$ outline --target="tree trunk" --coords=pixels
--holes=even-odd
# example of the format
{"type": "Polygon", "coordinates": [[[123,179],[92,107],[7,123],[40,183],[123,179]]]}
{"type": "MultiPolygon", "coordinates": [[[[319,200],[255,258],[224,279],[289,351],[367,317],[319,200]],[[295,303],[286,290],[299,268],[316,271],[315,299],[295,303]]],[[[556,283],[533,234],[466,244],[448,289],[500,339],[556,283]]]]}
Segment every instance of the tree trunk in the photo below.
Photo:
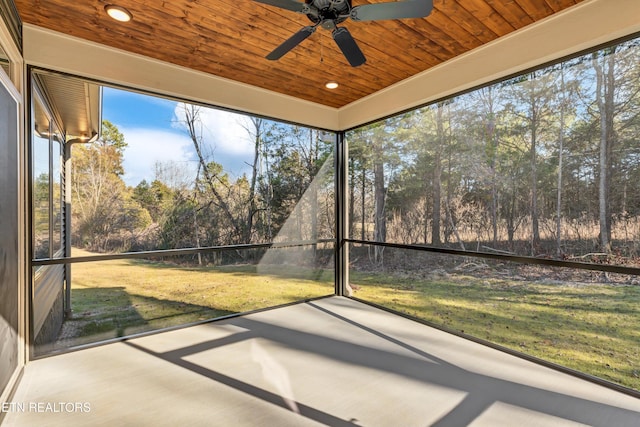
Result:
{"type": "Polygon", "coordinates": [[[366,224],[365,216],[366,214],[365,203],[366,197],[365,199],[366,185],[366,171],[364,165],[362,166],[361,185],[361,196],[362,200],[361,207],[361,240],[366,240],[365,228],[366,224]]]}
{"type": "Polygon", "coordinates": [[[534,92],[532,90],[530,98],[530,135],[531,139],[530,144],[530,158],[531,180],[531,198],[530,202],[531,218],[531,255],[535,256],[536,249],[539,245],[540,241],[538,210],[538,191],[537,158],[537,148],[538,112],[537,100],[534,92]]]}
{"type": "Polygon", "coordinates": [[[496,121],[494,107],[493,91],[491,86],[481,91],[484,96],[483,98],[486,108],[486,112],[487,116],[485,124],[486,149],[490,171],[491,181],[490,185],[491,195],[490,207],[491,223],[493,237],[492,239],[494,247],[497,245],[498,235],[497,201],[498,197],[497,180],[497,173],[496,169],[498,150],[498,140],[496,134],[496,121]]]}
{"type": "MultiPolygon", "coordinates": [[[[196,248],[200,248],[200,234],[198,220],[197,218],[198,214],[198,208],[197,195],[195,199],[195,204],[193,212],[194,230],[196,246],[196,248]]],[[[202,255],[199,251],[197,254],[198,265],[201,266],[202,264],[202,255]]]]}
{"type": "Polygon", "coordinates": [[[560,94],[561,98],[560,107],[560,123],[558,139],[559,140],[558,155],[557,195],[556,226],[556,258],[560,259],[562,251],[561,249],[562,237],[561,221],[562,215],[562,205],[563,195],[562,190],[563,152],[565,124],[565,89],[564,68],[561,64],[561,83],[560,94]]]}
{"type": "MultiPolygon", "coordinates": [[[[309,165],[310,173],[309,172],[310,180],[309,196],[310,202],[310,214],[311,228],[310,232],[311,234],[310,239],[314,241],[318,240],[318,183],[314,180],[319,168],[317,167],[318,161],[318,138],[314,136],[314,131],[310,131],[310,152],[309,156],[312,161],[309,165]]],[[[312,256],[315,261],[317,251],[317,242],[312,245],[312,256]]]]}
{"type": "Polygon", "coordinates": [[[350,165],[349,170],[349,186],[348,184],[349,192],[349,204],[348,208],[349,214],[349,237],[354,238],[356,237],[353,234],[354,226],[355,214],[354,210],[355,198],[355,161],[353,157],[350,157],[349,160],[350,165]]]}
{"type": "Polygon", "coordinates": [[[433,245],[437,245],[441,244],[441,238],[440,234],[441,224],[441,189],[442,167],[442,150],[446,143],[446,139],[444,134],[443,111],[444,107],[442,103],[439,103],[437,107],[436,114],[437,142],[435,149],[433,176],[433,201],[431,244],[433,245]]]}
{"type": "Polygon", "coordinates": [[[267,241],[270,242],[273,240],[272,224],[273,218],[273,211],[272,206],[273,192],[272,181],[268,156],[265,153],[264,160],[264,174],[266,177],[265,199],[266,210],[265,214],[266,218],[266,233],[267,241]]]}
{"type": "Polygon", "coordinates": [[[614,93],[615,87],[614,62],[615,47],[603,57],[602,64],[599,63],[598,53],[594,53],[592,62],[596,73],[596,95],[599,114],[600,128],[599,159],[599,185],[598,189],[600,241],[601,251],[609,253],[611,249],[611,217],[609,204],[612,167],[612,155],[615,136],[613,127],[614,119],[614,93]]]}
{"type": "Polygon", "coordinates": [[[254,154],[250,186],[248,198],[248,207],[246,223],[244,230],[243,243],[251,243],[253,228],[254,216],[257,210],[256,201],[256,185],[258,174],[258,168],[260,156],[262,133],[263,119],[254,117],[250,118],[253,128],[249,133],[253,132],[254,140],[254,154]]]}
{"type": "MultiPolygon", "coordinates": [[[[374,230],[374,240],[378,242],[386,242],[386,224],[385,201],[386,191],[385,187],[384,166],[382,159],[382,152],[381,141],[375,141],[376,146],[374,150],[374,193],[375,207],[374,230]]],[[[374,258],[376,263],[383,264],[383,252],[384,248],[376,245],[374,249],[375,254],[374,258]]]]}
{"type": "Polygon", "coordinates": [[[384,184],[384,164],[380,161],[376,161],[374,168],[374,180],[375,202],[375,240],[381,242],[386,242],[386,227],[385,204],[385,196],[386,190],[384,184]]]}
{"type": "MultiPolygon", "coordinates": [[[[429,199],[425,194],[423,201],[423,206],[424,214],[422,227],[423,241],[425,245],[429,242],[428,238],[429,234],[429,227],[430,223],[428,214],[430,209],[429,199]]],[[[425,182],[428,182],[426,176],[425,177],[425,182]]],[[[425,175],[427,174],[425,170],[425,175]]]]}

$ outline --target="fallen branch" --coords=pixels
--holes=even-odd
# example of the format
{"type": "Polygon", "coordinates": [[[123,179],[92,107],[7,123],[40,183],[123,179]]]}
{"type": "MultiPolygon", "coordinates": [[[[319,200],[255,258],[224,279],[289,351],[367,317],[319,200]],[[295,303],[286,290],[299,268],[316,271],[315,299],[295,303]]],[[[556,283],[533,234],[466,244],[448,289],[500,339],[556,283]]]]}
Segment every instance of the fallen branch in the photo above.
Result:
{"type": "Polygon", "coordinates": [[[568,259],[584,259],[590,257],[603,256],[607,256],[610,254],[604,253],[589,253],[579,256],[574,256],[566,258],[568,259]]]}
{"type": "Polygon", "coordinates": [[[511,255],[516,255],[514,252],[502,250],[492,248],[488,246],[483,245],[482,248],[485,249],[495,252],[500,253],[511,255]]]}

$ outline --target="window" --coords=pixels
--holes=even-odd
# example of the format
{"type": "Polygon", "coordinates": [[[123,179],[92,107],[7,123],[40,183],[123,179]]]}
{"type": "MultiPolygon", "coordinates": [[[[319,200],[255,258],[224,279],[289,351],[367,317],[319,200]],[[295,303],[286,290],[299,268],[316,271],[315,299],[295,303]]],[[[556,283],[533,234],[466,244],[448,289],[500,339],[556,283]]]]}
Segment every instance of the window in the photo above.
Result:
{"type": "Polygon", "coordinates": [[[11,77],[11,65],[7,55],[6,54],[4,50],[0,46],[0,67],[7,75],[7,76],[11,77]]]}
{"type": "Polygon", "coordinates": [[[33,130],[32,135],[32,151],[33,185],[32,191],[33,207],[33,255],[35,259],[48,258],[61,255],[63,249],[62,228],[63,211],[62,170],[62,162],[63,138],[58,128],[52,121],[51,116],[37,95],[34,99],[32,115],[33,130]]]}

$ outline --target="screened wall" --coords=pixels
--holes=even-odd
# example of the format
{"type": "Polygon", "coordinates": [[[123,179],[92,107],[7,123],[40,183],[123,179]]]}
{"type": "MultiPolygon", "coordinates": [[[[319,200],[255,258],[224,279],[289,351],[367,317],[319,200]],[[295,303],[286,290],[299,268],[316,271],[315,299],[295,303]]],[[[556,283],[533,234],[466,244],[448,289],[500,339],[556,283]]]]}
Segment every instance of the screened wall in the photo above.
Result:
{"type": "Polygon", "coordinates": [[[639,41],[630,39],[345,132],[331,132],[102,84],[102,135],[92,143],[63,142],[62,152],[69,151],[63,191],[69,195],[68,257],[55,259],[57,173],[49,156],[49,168],[38,166],[40,132],[33,128],[33,218],[35,255],[32,265],[35,274],[45,266],[66,265],[65,302],[71,310],[55,340],[35,346],[38,355],[77,346],[333,294],[335,278],[349,277],[345,293],[483,342],[638,390],[638,329],[640,293],[637,258],[639,200],[634,187],[638,173],[639,41]],[[345,188],[341,188],[340,164],[347,164],[345,188]],[[350,257],[333,261],[345,243],[350,257]],[[344,136],[349,153],[338,150],[344,136]],[[343,241],[342,226],[349,232],[343,241]]]}
{"type": "Polygon", "coordinates": [[[443,327],[609,380],[631,388],[640,389],[638,348],[640,309],[639,249],[640,223],[637,183],[640,170],[640,39],[630,39],[400,114],[347,132],[349,199],[350,282],[354,296],[423,319],[443,327]]]}
{"type": "Polygon", "coordinates": [[[20,182],[18,163],[19,155],[19,96],[5,72],[0,69],[0,199],[0,266],[0,397],[9,388],[23,362],[21,351],[21,315],[20,304],[22,300],[21,291],[19,287],[21,270],[20,265],[20,250],[16,236],[20,218],[18,209],[20,182]]]}
{"type": "MultiPolygon", "coordinates": [[[[106,85],[33,68],[32,184],[34,321],[34,354],[40,355],[88,344],[333,294],[334,290],[335,204],[334,161],[335,133],[106,85]],[[74,88],[99,86],[102,131],[93,139],[59,135],[53,117],[64,118],[73,105],[74,88]],[[38,339],[41,328],[54,330],[46,339],[38,339]],[[47,108],[38,93],[47,93],[47,108]],[[61,320],[63,300],[67,315],[61,320]]],[[[69,115],[63,127],[79,116],[69,115]]]]}

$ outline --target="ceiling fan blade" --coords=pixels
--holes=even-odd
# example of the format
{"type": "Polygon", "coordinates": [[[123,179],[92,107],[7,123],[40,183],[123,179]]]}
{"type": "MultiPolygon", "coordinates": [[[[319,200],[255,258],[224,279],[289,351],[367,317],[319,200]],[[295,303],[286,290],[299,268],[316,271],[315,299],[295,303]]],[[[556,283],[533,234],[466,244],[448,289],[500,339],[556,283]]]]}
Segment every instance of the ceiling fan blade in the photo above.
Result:
{"type": "Polygon", "coordinates": [[[403,0],[405,1],[389,2],[363,5],[354,7],[351,12],[350,18],[355,21],[368,21],[393,19],[422,18],[428,16],[431,12],[433,8],[433,0],[403,0]]]}
{"type": "Polygon", "coordinates": [[[267,59],[272,60],[277,60],[279,59],[307,38],[315,31],[316,27],[314,26],[308,26],[303,28],[288,39],[276,48],[270,53],[266,57],[267,59]]]}
{"type": "Polygon", "coordinates": [[[295,0],[254,0],[254,1],[265,4],[277,7],[282,9],[289,10],[296,12],[302,12],[306,5],[304,2],[300,2],[295,0]]]}
{"type": "Polygon", "coordinates": [[[333,30],[332,35],[336,43],[352,67],[356,67],[365,63],[366,59],[364,55],[348,30],[342,26],[333,30]]]}

